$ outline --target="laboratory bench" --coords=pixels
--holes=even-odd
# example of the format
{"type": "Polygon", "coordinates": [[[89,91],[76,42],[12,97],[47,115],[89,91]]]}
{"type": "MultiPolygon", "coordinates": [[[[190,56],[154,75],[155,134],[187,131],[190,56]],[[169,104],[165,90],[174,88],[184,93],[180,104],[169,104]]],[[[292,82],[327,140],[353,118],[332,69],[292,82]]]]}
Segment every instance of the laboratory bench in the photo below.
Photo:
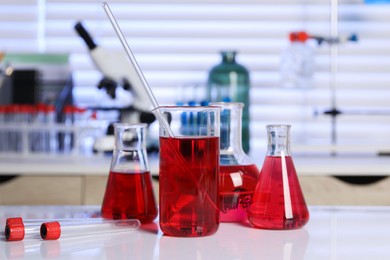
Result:
{"type": "MultiPolygon", "coordinates": [[[[111,157],[102,155],[87,156],[69,155],[47,155],[21,156],[0,154],[0,180],[4,180],[0,184],[0,205],[96,205],[101,203],[103,198],[110,167],[111,157]]],[[[336,156],[311,153],[293,155],[293,159],[302,188],[308,205],[365,205],[390,206],[390,156],[378,156],[374,154],[345,154],[336,156]],[[362,181],[369,180],[362,185],[354,180],[362,181]]],[[[153,186],[158,200],[158,156],[149,156],[151,172],[154,177],[153,186]]],[[[257,159],[256,163],[260,169],[264,155],[259,155],[251,158],[257,159]]]]}
{"type": "MultiPolygon", "coordinates": [[[[217,232],[211,236],[192,238],[181,238],[164,236],[159,229],[157,218],[153,223],[142,225],[139,230],[116,233],[105,233],[90,235],[74,232],[74,236],[48,241],[44,241],[39,238],[32,238],[21,241],[6,242],[2,232],[0,242],[0,259],[146,259],[170,259],[210,259],[215,260],[246,259],[282,259],[286,260],[299,259],[358,259],[390,259],[390,207],[366,206],[309,206],[310,219],[307,225],[300,229],[283,231],[255,229],[247,223],[221,223],[217,232]]],[[[18,216],[25,218],[78,218],[98,216],[100,206],[93,205],[89,206],[0,206],[0,224],[4,226],[6,218],[18,216]]]]}

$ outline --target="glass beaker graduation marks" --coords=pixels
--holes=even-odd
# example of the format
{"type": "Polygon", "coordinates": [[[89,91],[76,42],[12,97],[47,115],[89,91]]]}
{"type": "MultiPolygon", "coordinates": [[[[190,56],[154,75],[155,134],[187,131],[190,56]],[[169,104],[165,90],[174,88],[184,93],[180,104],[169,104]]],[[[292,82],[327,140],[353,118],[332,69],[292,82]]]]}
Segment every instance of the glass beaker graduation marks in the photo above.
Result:
{"type": "Polygon", "coordinates": [[[273,229],[293,229],[300,228],[308,222],[309,218],[309,213],[306,204],[299,182],[290,152],[290,125],[267,125],[268,145],[268,149],[253,197],[248,213],[249,222],[256,228],[273,229]]]}

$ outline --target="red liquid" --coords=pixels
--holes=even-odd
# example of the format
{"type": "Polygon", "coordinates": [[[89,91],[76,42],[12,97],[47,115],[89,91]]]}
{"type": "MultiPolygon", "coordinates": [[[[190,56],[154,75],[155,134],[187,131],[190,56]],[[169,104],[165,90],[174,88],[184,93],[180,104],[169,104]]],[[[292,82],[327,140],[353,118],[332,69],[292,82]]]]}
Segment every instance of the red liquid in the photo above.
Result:
{"type": "Polygon", "coordinates": [[[149,171],[129,172],[121,173],[123,172],[114,172],[110,171],[109,177],[101,210],[102,216],[103,218],[114,219],[132,219],[134,218],[139,220],[143,223],[152,222],[157,216],[157,210],[152,186],[150,173],[149,171]]]}
{"type": "Polygon", "coordinates": [[[211,235],[217,231],[219,224],[218,182],[219,170],[219,137],[173,138],[160,137],[160,166],[159,179],[160,227],[164,234],[172,236],[189,237],[211,235]]]}
{"type": "Polygon", "coordinates": [[[299,182],[291,156],[285,156],[286,161],[287,171],[290,193],[292,212],[293,218],[286,219],[285,214],[285,206],[282,175],[282,166],[281,157],[271,156],[267,156],[263,165],[252,201],[251,205],[248,212],[248,218],[251,224],[257,228],[272,229],[293,229],[300,228],[308,222],[309,218],[309,214],[299,182]]]}
{"type": "Polygon", "coordinates": [[[247,220],[247,211],[252,199],[253,194],[255,189],[258,177],[259,171],[256,165],[252,164],[253,165],[240,165],[220,166],[220,222],[239,222],[247,220]]]}

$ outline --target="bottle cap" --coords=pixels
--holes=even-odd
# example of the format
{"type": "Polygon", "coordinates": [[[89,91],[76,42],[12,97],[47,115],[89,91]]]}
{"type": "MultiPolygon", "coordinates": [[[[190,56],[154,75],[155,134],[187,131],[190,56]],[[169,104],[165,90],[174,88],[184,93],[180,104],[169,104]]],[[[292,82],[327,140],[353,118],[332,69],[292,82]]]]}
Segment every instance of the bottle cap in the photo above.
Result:
{"type": "Polygon", "coordinates": [[[19,105],[17,104],[10,104],[8,107],[8,111],[11,113],[19,113],[19,105]]]}
{"type": "Polygon", "coordinates": [[[47,105],[46,108],[45,112],[47,113],[54,112],[55,112],[55,106],[53,105],[47,105]]]}
{"type": "Polygon", "coordinates": [[[290,41],[295,42],[293,41],[305,42],[310,38],[308,34],[307,33],[303,31],[298,31],[300,32],[291,32],[289,35],[289,37],[290,41]]]}
{"type": "Polygon", "coordinates": [[[54,240],[58,239],[61,235],[61,226],[59,222],[57,221],[53,221],[55,222],[47,222],[42,224],[40,230],[40,232],[42,239],[47,240],[54,240]]]}
{"type": "Polygon", "coordinates": [[[36,103],[36,108],[37,112],[43,113],[46,109],[46,105],[43,103],[38,103],[37,105],[36,103]]]}
{"type": "Polygon", "coordinates": [[[87,109],[86,108],[78,107],[74,107],[74,111],[78,113],[83,113],[87,111],[87,109]]]}
{"type": "Polygon", "coordinates": [[[67,114],[72,114],[74,111],[74,107],[70,105],[66,105],[63,110],[64,113],[67,114]]]}
{"type": "Polygon", "coordinates": [[[19,106],[19,112],[22,113],[33,113],[34,111],[34,107],[31,105],[23,104],[19,106]]]}
{"type": "Polygon", "coordinates": [[[13,217],[11,218],[7,218],[6,223],[6,225],[11,224],[16,224],[23,223],[23,221],[22,217],[13,217]]]}
{"type": "Polygon", "coordinates": [[[5,237],[7,241],[18,241],[23,240],[25,235],[25,231],[23,223],[8,223],[10,224],[6,224],[5,231],[5,237]]]}

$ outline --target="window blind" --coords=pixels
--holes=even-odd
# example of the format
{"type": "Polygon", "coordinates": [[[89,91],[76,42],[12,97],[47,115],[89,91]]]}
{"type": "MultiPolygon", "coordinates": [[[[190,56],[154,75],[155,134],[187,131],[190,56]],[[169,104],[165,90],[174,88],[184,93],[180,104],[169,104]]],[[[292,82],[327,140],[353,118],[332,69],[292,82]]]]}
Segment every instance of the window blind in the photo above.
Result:
{"type": "MultiPolygon", "coordinates": [[[[286,89],[280,87],[279,61],[281,53],[288,45],[288,32],[302,30],[315,35],[330,36],[331,24],[331,3],[337,3],[337,30],[339,35],[357,33],[359,42],[339,45],[337,49],[337,69],[335,97],[337,108],[344,113],[336,118],[337,146],[348,146],[353,152],[357,148],[376,151],[390,147],[389,133],[390,125],[390,5],[383,4],[369,5],[360,0],[318,0],[314,1],[280,0],[207,1],[203,0],[129,0],[125,1],[111,0],[109,4],[131,47],[135,56],[160,104],[172,104],[176,101],[179,88],[186,85],[206,82],[208,70],[220,61],[219,52],[230,48],[238,51],[237,61],[248,68],[251,78],[251,145],[254,153],[265,149],[265,124],[284,123],[292,124],[292,136],[293,150],[325,150],[332,146],[332,121],[330,116],[324,115],[323,111],[331,108],[333,94],[332,89],[330,46],[325,44],[319,46],[312,44],[315,55],[315,68],[313,86],[308,89],[286,89]]],[[[102,76],[93,63],[84,42],[78,37],[73,28],[76,21],[82,21],[99,46],[117,51],[123,50],[105,14],[100,1],[92,0],[5,0],[0,3],[0,47],[2,51],[19,52],[65,52],[71,54],[71,64],[75,85],[74,94],[77,103],[83,106],[95,105],[106,99],[96,86],[102,76]]]]}

